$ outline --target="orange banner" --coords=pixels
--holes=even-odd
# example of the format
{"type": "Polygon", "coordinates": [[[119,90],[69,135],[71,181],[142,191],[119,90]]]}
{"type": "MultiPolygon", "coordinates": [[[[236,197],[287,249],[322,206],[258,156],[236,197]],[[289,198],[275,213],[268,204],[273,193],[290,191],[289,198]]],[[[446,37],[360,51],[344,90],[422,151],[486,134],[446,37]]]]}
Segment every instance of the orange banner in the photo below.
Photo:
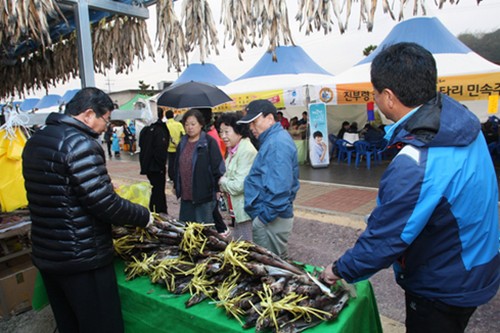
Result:
{"type": "Polygon", "coordinates": [[[283,90],[270,90],[272,91],[258,92],[245,93],[237,94],[231,94],[230,96],[233,100],[233,102],[226,103],[217,107],[213,108],[213,112],[220,112],[237,111],[241,110],[252,101],[258,99],[266,99],[270,101],[274,104],[276,108],[285,108],[284,99],[284,95],[283,90]]]}
{"type": "Polygon", "coordinates": [[[346,104],[365,104],[373,101],[373,88],[371,83],[367,82],[365,83],[341,84],[336,84],[337,94],[337,104],[341,105],[346,104]]]}
{"type": "MultiPolygon", "coordinates": [[[[498,73],[479,74],[441,77],[438,78],[438,91],[448,95],[453,98],[459,101],[476,100],[488,100],[489,96],[496,95],[500,95],[500,72],[498,73]]],[[[343,84],[337,84],[337,104],[365,104],[373,100],[373,87],[368,81],[363,83],[343,84]]]]}
{"type": "Polygon", "coordinates": [[[500,72],[496,73],[481,74],[457,76],[441,77],[438,80],[438,91],[442,92],[459,101],[476,100],[488,100],[490,95],[500,95],[500,72]]]}

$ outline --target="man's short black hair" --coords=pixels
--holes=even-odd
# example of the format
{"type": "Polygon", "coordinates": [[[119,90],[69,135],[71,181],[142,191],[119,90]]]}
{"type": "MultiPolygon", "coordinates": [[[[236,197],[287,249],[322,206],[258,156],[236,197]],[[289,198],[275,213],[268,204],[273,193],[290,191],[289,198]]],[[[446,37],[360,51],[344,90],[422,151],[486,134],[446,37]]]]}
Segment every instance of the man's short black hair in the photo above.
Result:
{"type": "Polygon", "coordinates": [[[163,119],[164,115],[164,111],[163,108],[162,108],[158,106],[157,109],[157,115],[158,119],[163,119]]]}
{"type": "Polygon", "coordinates": [[[385,48],[373,59],[371,66],[371,81],[374,87],[379,93],[385,89],[389,89],[394,93],[401,103],[407,107],[415,107],[425,103],[435,97],[437,93],[437,69],[435,60],[431,52],[416,43],[410,43],[405,42],[392,45],[385,48]]]}
{"type": "Polygon", "coordinates": [[[110,97],[106,93],[99,89],[92,87],[81,89],[67,104],[65,108],[65,114],[67,115],[76,116],[80,114],[89,109],[91,109],[95,112],[97,117],[101,117],[108,112],[114,110],[114,104],[110,97]]]}
{"type": "Polygon", "coordinates": [[[174,112],[171,110],[167,110],[165,114],[165,116],[167,119],[171,119],[174,118],[174,112]]]}

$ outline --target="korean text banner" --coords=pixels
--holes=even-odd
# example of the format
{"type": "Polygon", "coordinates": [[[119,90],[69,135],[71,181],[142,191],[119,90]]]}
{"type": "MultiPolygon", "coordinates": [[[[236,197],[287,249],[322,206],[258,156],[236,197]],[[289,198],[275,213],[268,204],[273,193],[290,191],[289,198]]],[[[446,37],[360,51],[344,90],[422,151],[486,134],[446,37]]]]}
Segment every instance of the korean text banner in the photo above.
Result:
{"type": "Polygon", "coordinates": [[[274,104],[276,108],[285,108],[284,94],[282,89],[278,90],[274,90],[259,92],[255,92],[232,94],[230,96],[233,101],[213,108],[213,112],[219,112],[236,111],[241,110],[252,101],[258,99],[266,99],[270,101],[274,104]]]}

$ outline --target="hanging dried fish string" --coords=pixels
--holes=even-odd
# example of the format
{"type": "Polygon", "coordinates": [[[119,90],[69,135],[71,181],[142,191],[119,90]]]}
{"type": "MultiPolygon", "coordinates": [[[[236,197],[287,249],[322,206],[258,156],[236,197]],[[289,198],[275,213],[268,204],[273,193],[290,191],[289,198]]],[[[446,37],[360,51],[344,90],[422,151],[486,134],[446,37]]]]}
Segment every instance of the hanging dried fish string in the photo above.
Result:
{"type": "Polygon", "coordinates": [[[115,68],[117,74],[124,72],[128,74],[136,58],[140,62],[146,60],[145,51],[145,47],[147,51],[147,55],[154,60],[154,52],[147,30],[147,26],[145,20],[129,17],[125,17],[121,19],[120,35],[119,33],[120,38],[114,40],[116,44],[120,44],[122,49],[122,54],[114,54],[115,68]],[[124,36],[126,40],[122,40],[124,36]]]}
{"type": "MultiPolygon", "coordinates": [[[[359,4],[359,23],[358,30],[362,24],[366,24],[368,32],[371,32],[374,25],[375,13],[377,5],[377,0],[299,0],[298,10],[295,19],[300,23],[299,30],[305,25],[305,32],[307,36],[315,29],[319,31],[322,27],[326,33],[331,31],[330,27],[332,23],[328,2],[331,1],[331,6],[341,33],[344,33],[347,29],[354,1],[359,4]],[[345,9],[345,19],[342,21],[342,15],[345,9]]],[[[421,14],[425,16],[427,12],[425,4],[425,0],[413,0],[413,7],[412,12],[413,16],[417,16],[420,8],[421,14]]],[[[395,21],[394,8],[395,2],[393,1],[391,6],[388,0],[382,0],[383,13],[389,15],[395,21]]],[[[399,21],[404,20],[404,11],[410,0],[399,0],[399,21]]],[[[435,5],[441,10],[444,3],[449,2],[451,5],[458,4],[458,0],[434,0],[435,5]]]]}
{"type": "Polygon", "coordinates": [[[185,66],[187,63],[187,56],[184,33],[181,25],[175,13],[172,0],[158,0],[156,4],[157,20],[156,42],[158,43],[157,51],[160,51],[161,56],[167,58],[167,72],[173,67],[177,72],[181,72],[181,66],[185,66]]]}
{"type": "MultiPolygon", "coordinates": [[[[56,20],[66,20],[59,7],[56,1],[52,0],[4,0],[0,2],[0,44],[5,45],[14,45],[25,39],[32,39],[34,42],[39,43],[44,47],[52,43],[49,32],[50,28],[49,23],[49,19],[56,20]]],[[[45,50],[42,47],[42,52],[45,50]]]]}
{"type": "Polygon", "coordinates": [[[223,0],[221,7],[221,17],[220,22],[224,28],[224,42],[223,47],[226,47],[225,42],[229,39],[231,46],[235,46],[238,52],[238,56],[239,60],[243,60],[242,54],[245,50],[245,44],[251,44],[251,47],[256,46],[255,39],[250,40],[249,36],[252,36],[253,32],[249,31],[251,19],[251,12],[252,0],[223,0]]]}
{"type": "Polygon", "coordinates": [[[200,62],[204,63],[207,56],[211,54],[210,49],[213,49],[217,55],[219,54],[218,47],[218,35],[211,9],[207,0],[184,0],[182,6],[182,13],[181,20],[184,27],[186,42],[186,48],[188,52],[193,51],[195,47],[198,47],[200,52],[200,62]]]}
{"type": "Polygon", "coordinates": [[[112,20],[102,19],[96,26],[93,31],[94,69],[99,73],[105,73],[114,66],[116,74],[124,72],[128,74],[136,58],[140,61],[146,60],[145,51],[145,47],[147,50],[147,55],[154,59],[154,51],[147,31],[147,27],[145,21],[140,19],[124,16],[114,16],[112,20]]]}
{"type": "MultiPolygon", "coordinates": [[[[286,45],[290,44],[295,45],[292,37],[288,19],[288,11],[285,0],[255,0],[252,4],[251,14],[252,12],[252,20],[250,25],[251,29],[251,35],[255,38],[257,35],[260,39],[259,46],[263,46],[265,38],[269,41],[268,52],[272,52],[272,60],[277,61],[275,50],[276,47],[281,44],[286,45]]],[[[251,43],[255,43],[254,39],[251,43]]]]}

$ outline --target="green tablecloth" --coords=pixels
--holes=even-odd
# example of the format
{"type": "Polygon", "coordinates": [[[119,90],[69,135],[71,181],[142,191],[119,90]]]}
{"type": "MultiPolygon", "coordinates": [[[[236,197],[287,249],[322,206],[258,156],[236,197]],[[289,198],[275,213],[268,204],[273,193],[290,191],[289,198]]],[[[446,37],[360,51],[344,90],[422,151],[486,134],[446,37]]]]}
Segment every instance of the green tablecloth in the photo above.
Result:
{"type": "MultiPolygon", "coordinates": [[[[196,333],[201,332],[222,332],[226,333],[239,332],[254,332],[254,329],[244,330],[237,320],[227,317],[224,310],[215,306],[207,300],[190,308],[186,309],[184,304],[189,299],[189,295],[185,294],[179,296],[170,294],[164,287],[152,284],[147,277],[138,278],[131,281],[125,281],[123,261],[117,261],[115,265],[122,305],[122,310],[125,323],[126,332],[153,332],[157,333],[168,332],[196,333]]],[[[348,306],[343,309],[337,319],[331,322],[326,322],[307,330],[308,333],[329,332],[368,332],[375,333],[382,332],[381,324],[375,299],[371,285],[369,281],[364,281],[356,284],[357,298],[349,300],[348,306]]],[[[39,309],[48,304],[42,280],[38,275],[33,298],[33,309],[39,309]]]]}
{"type": "Polygon", "coordinates": [[[298,158],[298,162],[299,164],[303,164],[306,163],[307,159],[307,147],[306,140],[294,140],[295,146],[296,144],[298,158]]]}

